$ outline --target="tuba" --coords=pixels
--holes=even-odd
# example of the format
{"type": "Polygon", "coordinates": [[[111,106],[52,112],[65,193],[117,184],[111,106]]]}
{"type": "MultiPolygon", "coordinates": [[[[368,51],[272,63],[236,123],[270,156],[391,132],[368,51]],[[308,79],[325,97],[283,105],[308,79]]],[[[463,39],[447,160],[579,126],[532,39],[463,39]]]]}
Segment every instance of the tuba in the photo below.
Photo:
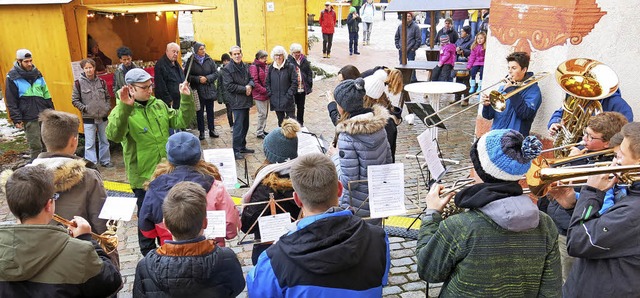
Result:
{"type": "MultiPolygon", "coordinates": [[[[552,147],[566,147],[570,144],[578,142],[582,137],[582,133],[592,115],[602,112],[602,107],[599,100],[608,97],[618,89],[619,82],[616,74],[610,67],[596,60],[585,58],[574,58],[561,63],[556,70],[556,81],[560,86],[568,95],[563,103],[563,113],[561,122],[562,126],[558,131],[552,147]]],[[[567,156],[568,150],[555,150],[554,157],[559,158],[567,156]]]]}

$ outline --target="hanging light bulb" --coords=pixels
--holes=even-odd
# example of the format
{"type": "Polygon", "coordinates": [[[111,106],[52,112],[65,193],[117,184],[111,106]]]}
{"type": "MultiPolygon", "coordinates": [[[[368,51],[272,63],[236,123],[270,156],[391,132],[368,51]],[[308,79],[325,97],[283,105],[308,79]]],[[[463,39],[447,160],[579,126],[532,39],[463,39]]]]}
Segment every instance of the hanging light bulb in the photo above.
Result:
{"type": "Polygon", "coordinates": [[[134,23],[139,23],[139,20],[136,16],[134,19],[134,23]]]}
{"type": "Polygon", "coordinates": [[[125,16],[125,13],[123,12],[122,11],[121,16],[125,16]]]}
{"type": "Polygon", "coordinates": [[[157,14],[155,17],[156,22],[157,21],[161,20],[160,19],[160,18],[157,14]]]}

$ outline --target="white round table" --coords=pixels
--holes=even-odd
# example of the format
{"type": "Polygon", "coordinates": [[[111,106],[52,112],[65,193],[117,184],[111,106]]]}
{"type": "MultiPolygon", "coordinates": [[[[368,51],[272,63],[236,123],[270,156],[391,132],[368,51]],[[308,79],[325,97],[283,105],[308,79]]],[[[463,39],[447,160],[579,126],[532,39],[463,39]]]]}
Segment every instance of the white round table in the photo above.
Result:
{"type": "MultiPolygon", "coordinates": [[[[433,81],[428,82],[420,82],[408,84],[404,86],[405,91],[413,93],[425,94],[429,95],[430,104],[432,105],[436,114],[439,110],[440,100],[442,94],[448,94],[453,93],[460,92],[466,89],[466,85],[459,83],[449,82],[433,81]]],[[[438,129],[437,128],[433,130],[434,134],[433,138],[437,138],[438,129]]]]}

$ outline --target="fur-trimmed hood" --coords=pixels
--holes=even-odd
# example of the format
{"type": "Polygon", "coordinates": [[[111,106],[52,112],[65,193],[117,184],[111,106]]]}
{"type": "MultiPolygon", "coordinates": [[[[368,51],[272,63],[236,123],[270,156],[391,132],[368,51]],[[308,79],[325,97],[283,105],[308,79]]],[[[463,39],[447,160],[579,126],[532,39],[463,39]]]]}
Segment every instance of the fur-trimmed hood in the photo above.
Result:
{"type": "Polygon", "coordinates": [[[336,132],[340,133],[345,132],[352,135],[365,134],[371,134],[385,128],[390,115],[387,109],[380,105],[377,104],[372,107],[372,111],[370,112],[354,116],[341,122],[336,125],[336,132]]]}
{"type": "Polygon", "coordinates": [[[288,174],[284,174],[275,172],[273,172],[268,175],[262,180],[262,184],[270,188],[275,191],[279,191],[282,192],[287,191],[293,189],[292,182],[288,174]]]}
{"type": "Polygon", "coordinates": [[[83,180],[87,162],[76,157],[57,156],[53,157],[42,157],[42,154],[32,162],[33,166],[41,164],[49,169],[54,170],[54,183],[56,192],[65,192],[81,182],[83,180]]]}

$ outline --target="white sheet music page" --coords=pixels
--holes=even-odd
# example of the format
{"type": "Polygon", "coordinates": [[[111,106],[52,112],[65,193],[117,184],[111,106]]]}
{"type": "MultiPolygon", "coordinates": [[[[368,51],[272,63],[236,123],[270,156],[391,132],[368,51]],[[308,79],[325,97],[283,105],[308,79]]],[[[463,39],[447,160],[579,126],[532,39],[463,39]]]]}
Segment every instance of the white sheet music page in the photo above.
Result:
{"type": "Polygon", "coordinates": [[[440,158],[436,141],[432,139],[433,134],[432,130],[438,128],[427,128],[424,132],[420,134],[417,138],[431,176],[435,178],[440,177],[443,172],[444,174],[445,168],[440,158]]]}
{"type": "Polygon", "coordinates": [[[104,203],[100,213],[98,217],[101,219],[112,220],[130,221],[133,213],[136,206],[136,197],[107,197],[104,203]]]}
{"type": "Polygon", "coordinates": [[[220,149],[209,149],[203,150],[203,154],[204,160],[213,164],[217,167],[223,179],[224,186],[228,189],[234,189],[237,181],[237,173],[236,162],[234,154],[233,149],[229,148],[222,148],[220,149]]]}
{"type": "Polygon", "coordinates": [[[321,149],[320,149],[318,141],[315,136],[301,132],[297,132],[298,142],[298,156],[302,156],[311,153],[322,153],[321,149]]]}
{"type": "Polygon", "coordinates": [[[226,214],[224,210],[215,210],[213,211],[208,211],[206,216],[208,221],[207,226],[204,231],[204,234],[207,239],[212,239],[220,237],[226,237],[226,214]]]}
{"type": "Polygon", "coordinates": [[[290,212],[273,215],[270,215],[259,217],[258,222],[262,242],[267,242],[272,241],[277,242],[278,239],[289,231],[289,227],[291,224],[290,212]]]}
{"type": "Polygon", "coordinates": [[[404,191],[404,163],[396,163],[392,164],[369,166],[367,169],[369,193],[369,205],[372,218],[380,218],[395,215],[406,214],[405,198],[404,191]]]}

